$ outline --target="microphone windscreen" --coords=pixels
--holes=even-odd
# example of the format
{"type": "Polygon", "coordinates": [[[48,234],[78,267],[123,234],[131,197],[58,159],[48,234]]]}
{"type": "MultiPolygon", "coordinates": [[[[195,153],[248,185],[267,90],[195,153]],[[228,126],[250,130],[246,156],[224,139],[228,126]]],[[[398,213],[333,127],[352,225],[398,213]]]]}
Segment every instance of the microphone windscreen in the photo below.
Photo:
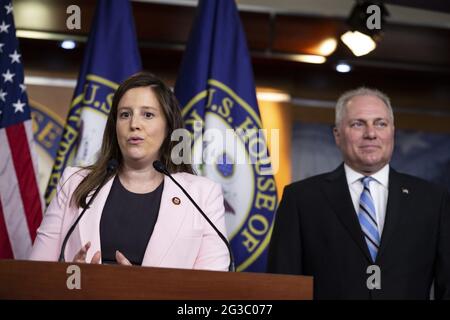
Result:
{"type": "Polygon", "coordinates": [[[118,166],[118,162],[117,160],[113,158],[108,161],[107,167],[107,171],[108,173],[112,172],[116,170],[118,166]]]}
{"type": "Polygon", "coordinates": [[[155,160],[153,163],[153,167],[159,172],[164,174],[166,170],[166,168],[164,164],[159,160],[155,160]]]}

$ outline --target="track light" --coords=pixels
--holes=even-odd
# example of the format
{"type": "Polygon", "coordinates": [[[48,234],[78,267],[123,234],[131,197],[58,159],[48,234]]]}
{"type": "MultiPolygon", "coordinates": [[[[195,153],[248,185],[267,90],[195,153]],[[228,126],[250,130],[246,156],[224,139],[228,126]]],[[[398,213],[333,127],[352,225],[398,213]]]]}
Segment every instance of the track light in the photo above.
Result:
{"type": "Polygon", "coordinates": [[[356,56],[360,56],[365,55],[372,51],[376,48],[376,42],[369,36],[365,34],[358,31],[348,31],[342,35],[341,39],[353,53],[356,56]]]}
{"type": "Polygon", "coordinates": [[[376,1],[358,0],[354,6],[347,21],[350,30],[344,33],[341,37],[341,39],[353,53],[356,56],[361,56],[367,54],[375,49],[378,41],[380,41],[382,36],[382,29],[385,23],[385,17],[389,15],[385,7],[381,1],[376,1]]]}

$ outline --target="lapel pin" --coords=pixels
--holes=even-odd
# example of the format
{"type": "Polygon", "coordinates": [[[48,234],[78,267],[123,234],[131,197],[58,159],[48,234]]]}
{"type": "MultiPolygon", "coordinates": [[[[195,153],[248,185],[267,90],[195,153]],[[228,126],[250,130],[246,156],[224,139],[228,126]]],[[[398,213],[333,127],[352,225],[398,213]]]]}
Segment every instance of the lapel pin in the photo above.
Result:
{"type": "Polygon", "coordinates": [[[406,188],[402,188],[402,193],[407,194],[409,194],[409,190],[406,188]]]}
{"type": "Polygon", "coordinates": [[[174,197],[173,196],[172,201],[175,205],[179,205],[181,202],[181,201],[178,197],[174,197]]]}

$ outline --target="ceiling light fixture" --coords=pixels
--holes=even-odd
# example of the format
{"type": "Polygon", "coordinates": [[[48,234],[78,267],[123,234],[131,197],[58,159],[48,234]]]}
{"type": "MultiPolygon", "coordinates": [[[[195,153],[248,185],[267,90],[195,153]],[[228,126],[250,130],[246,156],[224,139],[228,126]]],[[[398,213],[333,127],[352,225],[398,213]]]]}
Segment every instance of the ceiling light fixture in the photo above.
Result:
{"type": "Polygon", "coordinates": [[[274,102],[280,103],[284,102],[288,102],[291,100],[291,96],[287,93],[278,91],[264,89],[260,91],[258,89],[257,94],[257,99],[260,100],[274,102]]]}
{"type": "Polygon", "coordinates": [[[351,71],[351,66],[349,64],[345,63],[340,63],[336,65],[336,71],[342,73],[347,73],[351,71]]]}
{"type": "Polygon", "coordinates": [[[326,62],[326,58],[323,56],[318,55],[300,54],[289,54],[291,55],[286,55],[288,56],[294,61],[308,63],[317,64],[321,64],[326,62]]]}
{"type": "Polygon", "coordinates": [[[341,39],[346,46],[350,49],[355,56],[360,56],[365,55],[372,51],[376,48],[376,42],[369,36],[365,34],[358,31],[348,31],[342,35],[341,39]]]}
{"type": "Polygon", "coordinates": [[[76,42],[72,40],[65,40],[60,43],[60,47],[67,50],[71,50],[75,48],[76,48],[76,42]]]}
{"type": "Polygon", "coordinates": [[[344,33],[341,37],[341,39],[352,52],[356,56],[361,56],[367,54],[375,49],[377,44],[381,40],[382,34],[382,28],[384,27],[385,19],[389,14],[381,1],[358,0],[354,6],[347,21],[350,30],[344,33]]]}
{"type": "Polygon", "coordinates": [[[324,40],[323,40],[319,46],[318,51],[318,53],[322,56],[328,56],[332,54],[335,50],[337,46],[337,40],[334,38],[328,38],[324,40]]]}

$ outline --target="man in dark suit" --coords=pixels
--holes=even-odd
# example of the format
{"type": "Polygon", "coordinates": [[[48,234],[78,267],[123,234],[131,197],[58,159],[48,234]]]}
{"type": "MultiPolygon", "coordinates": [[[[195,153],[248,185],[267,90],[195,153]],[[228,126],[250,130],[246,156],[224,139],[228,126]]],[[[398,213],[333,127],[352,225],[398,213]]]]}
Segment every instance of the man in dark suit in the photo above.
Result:
{"type": "Polygon", "coordinates": [[[394,144],[394,119],[389,98],[378,90],[360,88],[344,94],[338,101],[336,107],[336,126],[334,130],[335,141],[343,156],[344,162],[334,171],[309,178],[286,187],[276,216],[268,257],[268,272],[289,274],[310,275],[314,276],[314,299],[428,299],[434,281],[435,299],[450,298],[450,197],[447,190],[415,177],[399,173],[389,166],[394,144]]]}

